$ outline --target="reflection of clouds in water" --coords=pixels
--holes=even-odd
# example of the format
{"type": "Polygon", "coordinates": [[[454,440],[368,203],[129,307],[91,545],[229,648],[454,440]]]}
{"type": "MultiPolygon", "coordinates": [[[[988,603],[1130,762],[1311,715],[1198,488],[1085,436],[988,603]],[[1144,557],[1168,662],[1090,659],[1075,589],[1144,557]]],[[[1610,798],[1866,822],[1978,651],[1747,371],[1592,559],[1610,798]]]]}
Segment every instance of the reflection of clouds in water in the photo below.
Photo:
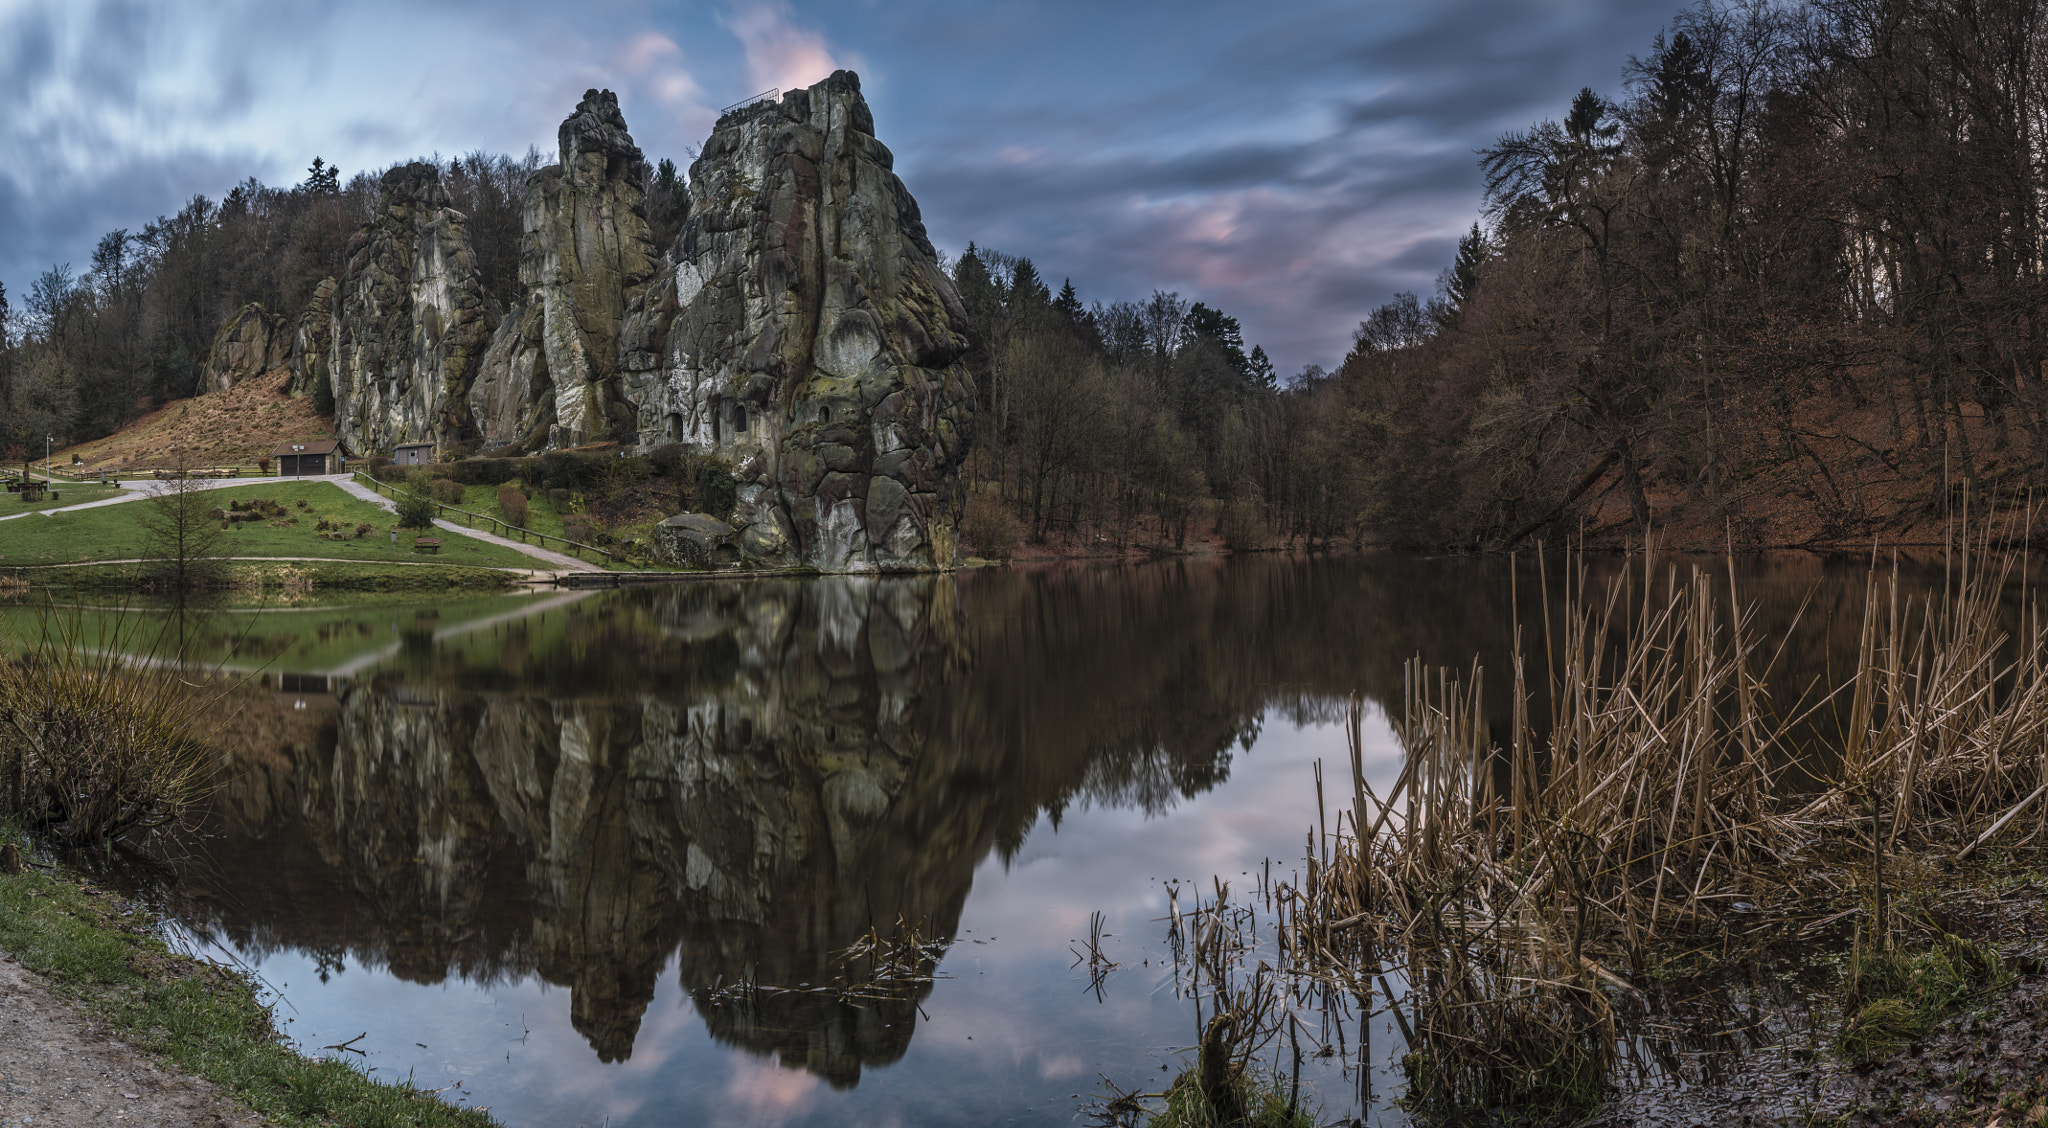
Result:
{"type": "Polygon", "coordinates": [[[1087,1063],[1077,1055],[1064,1054],[1040,1060],[1039,1071],[1041,1077],[1048,1080],[1057,1080],[1082,1076],[1088,1072],[1087,1063]]]}
{"type": "MultiPolygon", "coordinates": [[[[1292,878],[1307,847],[1306,833],[1317,824],[1313,775],[1315,760],[1323,760],[1327,818],[1350,805],[1348,753],[1343,725],[1339,722],[1298,728],[1271,724],[1237,764],[1228,785],[1182,800],[1167,817],[1151,817],[1136,809],[1099,807],[1069,814],[1056,830],[1041,817],[1004,874],[994,858],[984,863],[964,917],[980,931],[1022,940],[1069,942],[1086,929],[1090,913],[1100,910],[1123,923],[1110,929],[1127,942],[1148,941],[1165,926],[1151,922],[1167,912],[1166,881],[1181,881],[1180,904],[1187,909],[1195,893],[1213,897],[1212,877],[1231,883],[1233,899],[1251,893],[1250,867],[1271,858],[1275,880],[1292,878]]],[[[1364,718],[1364,764],[1369,782],[1383,797],[1400,771],[1403,753],[1382,709],[1369,703],[1364,718]]]]}
{"type": "MultiPolygon", "coordinates": [[[[980,868],[962,918],[974,929],[949,951],[944,970],[956,979],[940,982],[927,1006],[932,1015],[904,1068],[973,1069],[989,1076],[992,1058],[1007,1062],[1016,1074],[1062,1082],[1101,1073],[1125,1086],[1179,1067],[1194,1034],[1184,1001],[1175,997],[1166,950],[1167,882],[1179,880],[1182,911],[1214,896],[1213,877],[1230,883],[1233,901],[1252,896],[1261,860],[1272,858],[1274,880],[1295,880],[1315,815],[1314,763],[1322,759],[1329,818],[1350,802],[1348,749],[1342,720],[1296,727],[1272,718],[1251,750],[1236,761],[1228,785],[1184,800],[1163,817],[1102,806],[1069,813],[1056,831],[1045,818],[1034,825],[1009,867],[991,857],[980,868]],[[1125,965],[1109,974],[1102,1003],[1089,996],[1087,968],[1067,966],[1098,909],[1107,917],[1103,954],[1125,965]],[[992,935],[999,939],[987,946],[970,942],[992,935]]],[[[1364,720],[1364,763],[1368,780],[1382,795],[1400,771],[1403,753],[1381,709],[1368,704],[1364,720]]],[[[1312,1062],[1307,1083],[1321,1076],[1334,1103],[1347,1089],[1333,1062],[1312,1062]]]]}
{"type": "Polygon", "coordinates": [[[735,1054],[730,1065],[731,1073],[723,1094],[728,1110],[722,1121],[744,1114],[747,1123],[769,1125],[785,1123],[808,1112],[813,1105],[822,1082],[817,1076],[801,1069],[786,1068],[772,1058],[746,1054],[735,1054]]]}

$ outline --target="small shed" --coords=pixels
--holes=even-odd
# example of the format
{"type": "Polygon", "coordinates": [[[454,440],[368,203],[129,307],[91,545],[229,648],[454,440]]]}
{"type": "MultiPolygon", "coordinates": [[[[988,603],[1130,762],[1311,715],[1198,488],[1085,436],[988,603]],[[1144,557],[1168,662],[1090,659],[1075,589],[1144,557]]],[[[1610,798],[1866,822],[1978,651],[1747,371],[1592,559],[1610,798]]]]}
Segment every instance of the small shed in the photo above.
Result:
{"type": "Polygon", "coordinates": [[[338,440],[294,440],[279,444],[271,456],[276,465],[278,476],[283,477],[343,473],[344,458],[338,440]]]}
{"type": "Polygon", "coordinates": [[[393,455],[394,464],[403,466],[428,464],[435,460],[435,445],[432,441],[397,444],[394,448],[393,455]]]}

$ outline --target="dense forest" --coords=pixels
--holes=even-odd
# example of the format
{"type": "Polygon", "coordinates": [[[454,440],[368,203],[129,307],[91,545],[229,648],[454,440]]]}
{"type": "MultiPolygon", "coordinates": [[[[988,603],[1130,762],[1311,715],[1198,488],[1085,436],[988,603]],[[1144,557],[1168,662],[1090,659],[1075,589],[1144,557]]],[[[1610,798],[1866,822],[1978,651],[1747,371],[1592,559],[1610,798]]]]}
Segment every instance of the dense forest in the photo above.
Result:
{"type": "MultiPolygon", "coordinates": [[[[26,295],[0,294],[0,454],[12,458],[30,446],[40,453],[47,434],[60,446],[108,434],[166,402],[198,394],[200,370],[220,326],[244,305],[256,302],[275,315],[297,316],[324,278],[341,276],[351,237],[374,216],[383,169],[357,173],[348,179],[316,156],[304,181],[292,188],[271,188],[249,178],[216,202],[204,196],[136,231],[116,230],[100,238],[88,269],[75,273],[69,264],[52,267],[37,278],[26,295]]],[[[501,311],[519,303],[518,259],[527,179],[543,163],[537,148],[520,158],[479,152],[456,158],[433,158],[452,207],[464,213],[485,290],[501,311]]],[[[673,161],[663,159],[650,173],[646,189],[650,223],[658,236],[674,237],[686,188],[673,161]]]]}
{"type": "Polygon", "coordinates": [[[1500,548],[1543,535],[1641,537],[1646,528],[1716,544],[1848,542],[1939,516],[1949,483],[2011,493],[2040,483],[2048,439],[2045,205],[2048,197],[2048,4],[2037,0],[1742,0],[1688,9],[1627,65],[1619,98],[1584,90],[1561,118],[1506,135],[1483,152],[1485,208],[1427,301],[1406,293],[1366,315],[1340,368],[1271,386],[1199,306],[1173,327],[1171,298],[1033,318],[1034,298],[978,314],[990,347],[994,458],[1035,534],[1056,526],[1113,538],[1145,504],[1176,525],[1199,501],[1228,540],[1359,536],[1400,546],[1500,548]]]}
{"type": "MultiPolygon", "coordinates": [[[[2005,491],[2045,483],[2048,228],[2048,0],[1705,0],[1627,61],[1612,97],[1588,89],[1560,113],[1483,150],[1484,208],[1429,298],[1404,294],[1364,316],[1338,370],[1279,375],[1226,312],[1175,295],[1085,304],[1070,281],[1055,293],[1030,260],[972,246],[949,265],[973,323],[982,420],[970,469],[970,540],[1019,538],[1090,550],[1216,536],[1237,547],[1361,540],[1412,546],[1496,548],[1566,533],[1617,538],[1667,528],[1749,544],[1855,540],[1940,511],[1949,482],[2005,491]]],[[[318,163],[301,186],[277,190],[250,182],[133,232],[109,233],[86,272],[48,271],[0,324],[0,447],[105,433],[158,403],[194,392],[196,366],[221,319],[247,301],[295,311],[338,260],[373,201],[374,175],[341,179],[318,163]]],[[[520,195],[536,160],[476,154],[441,164],[496,304],[515,304],[520,195]]],[[[655,233],[683,189],[665,161],[648,185],[655,233]]]]}

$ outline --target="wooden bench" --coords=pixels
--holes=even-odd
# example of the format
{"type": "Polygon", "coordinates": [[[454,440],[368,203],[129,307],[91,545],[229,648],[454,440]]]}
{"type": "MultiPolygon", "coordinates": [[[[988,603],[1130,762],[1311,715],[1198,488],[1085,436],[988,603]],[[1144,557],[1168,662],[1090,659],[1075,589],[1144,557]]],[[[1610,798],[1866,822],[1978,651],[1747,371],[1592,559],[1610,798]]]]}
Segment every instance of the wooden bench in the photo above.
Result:
{"type": "Polygon", "coordinates": [[[414,542],[414,549],[415,553],[437,554],[443,542],[438,538],[416,538],[414,542]]]}

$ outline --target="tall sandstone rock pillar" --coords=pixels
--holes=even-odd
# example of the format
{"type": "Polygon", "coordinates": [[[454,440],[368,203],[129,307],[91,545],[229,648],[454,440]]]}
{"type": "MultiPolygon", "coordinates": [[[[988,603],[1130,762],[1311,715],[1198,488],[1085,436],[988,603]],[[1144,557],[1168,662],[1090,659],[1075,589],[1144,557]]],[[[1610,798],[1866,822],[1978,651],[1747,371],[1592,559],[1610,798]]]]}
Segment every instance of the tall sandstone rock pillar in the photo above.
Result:
{"type": "Polygon", "coordinates": [[[643,449],[675,441],[728,458],[740,483],[733,522],[744,552],[756,562],[846,572],[948,568],[955,557],[954,525],[961,502],[958,473],[972,435],[972,383],[960,361],[969,346],[966,312],[926,233],[915,201],[893,169],[893,155],[878,139],[856,75],[842,70],[819,84],[724,114],[690,171],[690,211],[664,271],[628,308],[620,337],[621,396],[631,405],[643,449]]]}
{"type": "Polygon", "coordinates": [[[377,215],[350,239],[346,269],[333,299],[331,377],[335,392],[337,432],[349,454],[361,455],[405,442],[432,441],[445,447],[474,438],[467,396],[489,332],[486,300],[462,213],[450,208],[435,165],[417,162],[393,169],[382,177],[377,215]]]}
{"type": "Polygon", "coordinates": [[[488,448],[513,444],[555,447],[573,446],[632,431],[632,414],[618,398],[616,375],[620,324],[625,309],[655,273],[656,254],[644,213],[643,189],[648,165],[631,137],[612,91],[590,90],[558,131],[560,163],[538,170],[527,183],[519,275],[529,294],[525,307],[501,326],[485,359],[481,377],[470,390],[470,405],[488,448]]]}
{"type": "Polygon", "coordinates": [[[290,339],[289,365],[291,376],[289,391],[294,396],[314,395],[317,383],[327,383],[330,393],[333,389],[329,367],[332,357],[333,323],[333,302],[337,284],[336,279],[328,278],[320,282],[307,306],[300,314],[290,339]]]}

